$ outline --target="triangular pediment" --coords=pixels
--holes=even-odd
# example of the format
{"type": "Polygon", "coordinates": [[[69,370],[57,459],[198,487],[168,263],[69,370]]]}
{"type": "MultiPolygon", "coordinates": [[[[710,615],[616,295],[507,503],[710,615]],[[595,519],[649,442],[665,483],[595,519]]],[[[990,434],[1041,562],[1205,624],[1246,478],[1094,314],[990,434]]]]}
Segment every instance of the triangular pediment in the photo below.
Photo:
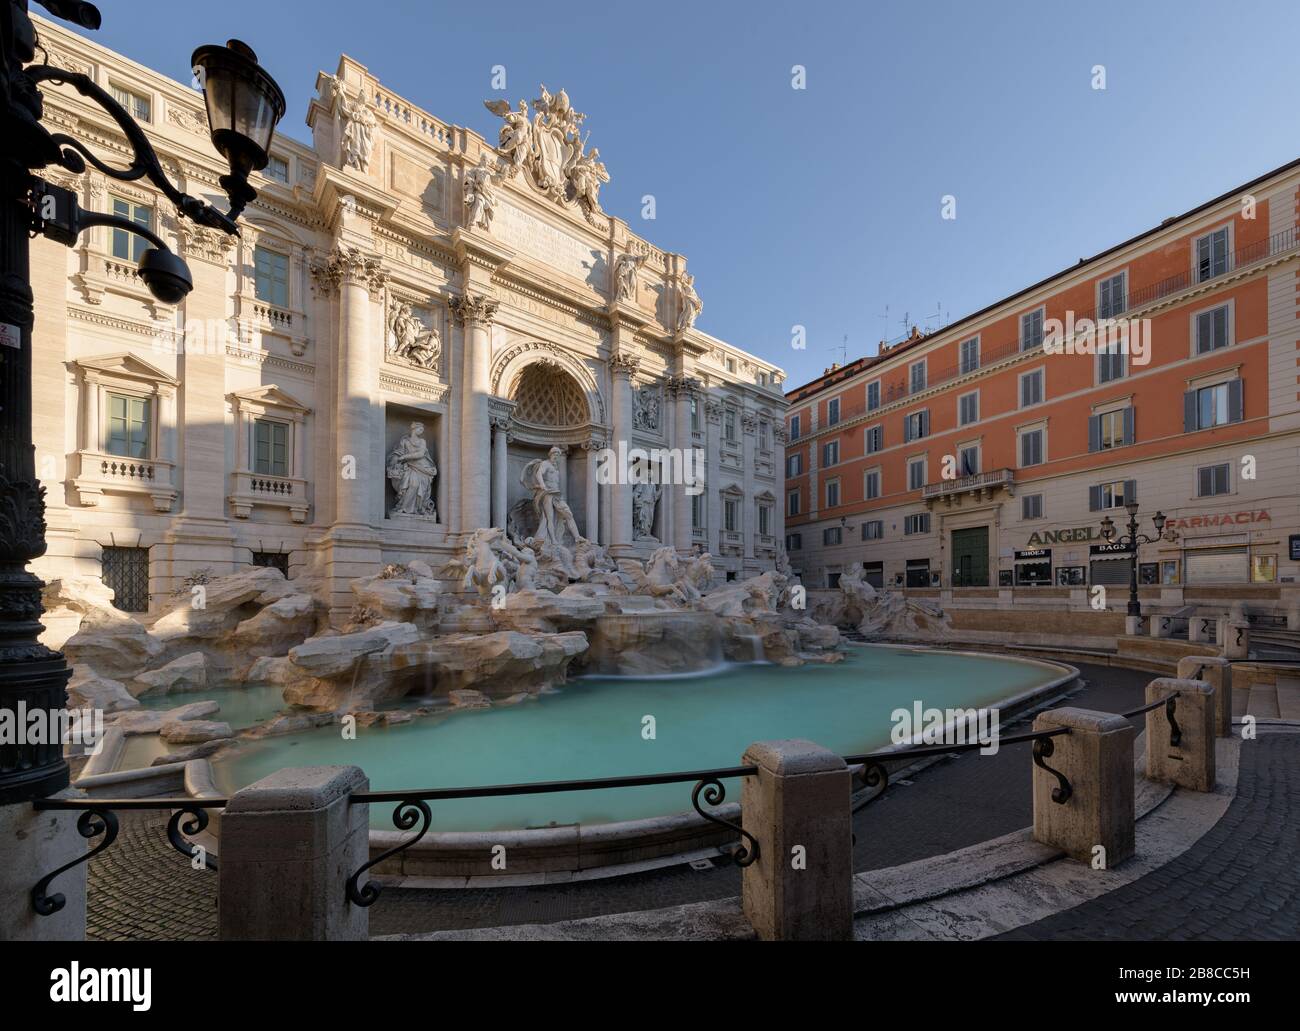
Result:
{"type": "Polygon", "coordinates": [[[164,383],[176,386],[180,381],[130,352],[120,352],[113,354],[76,359],[73,364],[84,370],[92,370],[122,377],[156,383],[164,383]]]}
{"type": "Polygon", "coordinates": [[[239,400],[277,408],[292,410],[307,414],[310,410],[286,391],[274,384],[270,384],[228,394],[229,399],[233,401],[239,400]]]}

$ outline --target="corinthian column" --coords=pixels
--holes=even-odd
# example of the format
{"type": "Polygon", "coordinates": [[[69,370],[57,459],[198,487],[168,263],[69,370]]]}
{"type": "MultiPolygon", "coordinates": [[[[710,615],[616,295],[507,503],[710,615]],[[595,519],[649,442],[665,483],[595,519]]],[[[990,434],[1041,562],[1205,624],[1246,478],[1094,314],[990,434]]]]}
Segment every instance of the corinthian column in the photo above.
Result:
{"type": "Polygon", "coordinates": [[[490,370],[490,328],[499,303],[485,296],[468,293],[451,301],[452,312],[463,328],[463,358],[461,374],[461,404],[460,447],[462,458],[460,532],[465,533],[490,525],[491,469],[489,417],[490,370]]]}
{"type": "Polygon", "coordinates": [[[597,469],[600,451],[604,445],[601,440],[594,438],[581,445],[586,452],[585,487],[585,524],[584,531],[586,538],[594,542],[599,542],[599,496],[597,478],[597,469]]]}
{"type": "MultiPolygon", "coordinates": [[[[612,423],[613,439],[610,444],[617,452],[624,453],[631,448],[633,420],[632,378],[639,366],[640,358],[630,352],[618,351],[610,359],[612,383],[612,423]]],[[[632,487],[626,483],[615,482],[610,485],[611,509],[611,547],[624,548],[630,553],[633,541],[632,487]]]]}
{"type": "MultiPolygon", "coordinates": [[[[687,457],[694,444],[691,425],[691,403],[697,392],[699,385],[698,381],[686,375],[674,375],[667,380],[668,395],[673,399],[674,423],[673,445],[682,457],[682,464],[677,471],[678,479],[686,467],[687,457]]],[[[693,546],[692,521],[692,499],[684,483],[665,484],[664,489],[672,497],[672,541],[680,556],[689,554],[693,546]]],[[[692,461],[690,467],[698,476],[699,472],[692,461]]]]}
{"type": "Polygon", "coordinates": [[[371,324],[371,292],[382,289],[384,277],[377,258],[353,247],[335,249],[327,264],[328,273],[337,280],[340,298],[335,425],[337,454],[342,478],[337,489],[335,524],[367,525],[371,522],[372,476],[367,468],[371,449],[371,418],[374,390],[370,332],[371,324]]]}

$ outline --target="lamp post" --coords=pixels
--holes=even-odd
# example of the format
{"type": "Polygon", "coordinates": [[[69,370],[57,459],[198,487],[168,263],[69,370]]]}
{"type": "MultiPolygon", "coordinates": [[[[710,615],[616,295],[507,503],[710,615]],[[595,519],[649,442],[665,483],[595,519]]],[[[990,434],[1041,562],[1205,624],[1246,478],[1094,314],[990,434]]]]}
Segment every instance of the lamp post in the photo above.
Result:
{"type": "Polygon", "coordinates": [[[1130,578],[1127,616],[1141,618],[1141,608],[1138,596],[1137,569],[1137,551],[1139,544],[1156,542],[1160,540],[1175,541],[1178,534],[1173,530],[1165,531],[1166,517],[1159,510],[1152,519],[1157,535],[1138,534],[1139,524],[1137,516],[1139,507],[1136,501],[1128,501],[1124,506],[1128,515],[1127,534],[1118,534],[1113,520],[1107,515],[1101,522],[1101,531],[1104,538],[1110,543],[1126,545],[1130,548],[1130,578]]]}
{"type": "MultiPolygon", "coordinates": [[[[197,81],[203,86],[214,147],[228,160],[231,172],[219,180],[232,205],[227,213],[180,191],[168,179],[151,144],[127,111],[88,76],[33,62],[39,47],[27,0],[5,0],[0,17],[0,279],[0,713],[55,727],[54,715],[66,709],[66,686],[70,673],[62,654],[39,644],[42,583],[25,566],[45,552],[44,489],[36,479],[32,426],[32,355],[33,297],[30,281],[29,235],[40,234],[72,247],[82,229],[106,225],[140,235],[150,244],[138,261],[139,278],[159,301],[175,305],[193,289],[189,269],[154,232],[123,217],[82,210],[74,193],[32,173],[51,165],[79,175],[89,165],[119,182],[147,179],[175,204],[182,215],[201,225],[238,236],[237,216],[255,196],[247,175],[267,164],[269,140],[285,106],[283,93],[243,43],[198,48],[192,61],[197,81]],[[106,165],[75,138],[43,127],[41,83],[66,84],[111,114],[133,149],[133,163],[125,169],[106,165]]],[[[24,734],[0,739],[0,805],[51,795],[67,786],[70,777],[60,741],[24,734]]],[[[50,14],[91,30],[99,28],[101,15],[94,5],[76,0],[37,0],[50,14]]]]}

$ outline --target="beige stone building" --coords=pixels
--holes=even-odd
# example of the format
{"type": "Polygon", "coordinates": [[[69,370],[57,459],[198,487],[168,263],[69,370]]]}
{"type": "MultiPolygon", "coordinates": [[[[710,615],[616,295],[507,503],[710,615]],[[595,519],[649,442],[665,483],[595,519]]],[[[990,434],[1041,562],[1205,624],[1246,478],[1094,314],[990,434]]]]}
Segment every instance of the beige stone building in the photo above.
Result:
{"type": "MultiPolygon", "coordinates": [[[[34,240],[36,441],[39,474],[47,490],[48,554],[35,567],[42,576],[103,575],[125,609],[142,611],[194,575],[272,563],[294,576],[307,568],[329,578],[339,607],[349,604],[346,581],[390,563],[422,558],[437,569],[477,527],[495,525],[529,533],[529,477],[555,446],[562,493],[581,533],[619,557],[644,557],[662,545],[707,550],[730,578],[771,568],[784,532],[778,488],[785,428],[782,370],[695,328],[701,304],[684,256],[661,251],[600,206],[598,190],[609,174],[576,131],[581,118],[563,92],[465,113],[498,139],[443,121],[389,91],[366,68],[343,56],[334,75],[320,74],[307,116],[314,146],[278,136],[236,241],[183,220],[147,185],[53,172],[90,209],[121,213],[157,230],[189,263],[195,289],[178,308],[156,303],[135,274],[139,238],[102,227],[82,235],[75,249],[34,240]],[[679,482],[627,483],[629,464],[645,478],[679,482]]],[[[173,180],[186,192],[218,201],[223,163],[210,146],[199,93],[45,20],[39,28],[54,63],[92,74],[140,119],[173,180]]],[[[66,89],[50,88],[45,119],[125,164],[127,144],[106,114],[66,89]]]]}

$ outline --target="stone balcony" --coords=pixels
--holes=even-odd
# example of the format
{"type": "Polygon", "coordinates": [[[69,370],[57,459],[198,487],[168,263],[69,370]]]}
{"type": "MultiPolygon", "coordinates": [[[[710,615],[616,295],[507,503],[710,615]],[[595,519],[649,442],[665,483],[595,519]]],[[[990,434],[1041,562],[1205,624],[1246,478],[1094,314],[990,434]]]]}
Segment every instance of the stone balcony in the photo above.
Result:
{"type": "Polygon", "coordinates": [[[149,496],[156,512],[170,512],[178,492],[173,479],[175,464],[169,460],[135,458],[82,449],[77,455],[79,470],[73,481],[81,506],[96,507],[105,494],[149,496]]]}
{"type": "Polygon", "coordinates": [[[928,508],[933,508],[936,502],[942,501],[945,507],[961,506],[964,501],[979,503],[993,499],[1002,491],[1009,497],[1014,494],[1014,470],[1003,468],[928,484],[923,487],[922,497],[928,508]]]}
{"type": "Polygon", "coordinates": [[[309,504],[306,495],[306,481],[300,478],[270,475],[243,470],[232,473],[232,491],[228,498],[233,517],[245,520],[250,517],[255,506],[287,508],[294,523],[303,523],[307,519],[309,504]]]}

